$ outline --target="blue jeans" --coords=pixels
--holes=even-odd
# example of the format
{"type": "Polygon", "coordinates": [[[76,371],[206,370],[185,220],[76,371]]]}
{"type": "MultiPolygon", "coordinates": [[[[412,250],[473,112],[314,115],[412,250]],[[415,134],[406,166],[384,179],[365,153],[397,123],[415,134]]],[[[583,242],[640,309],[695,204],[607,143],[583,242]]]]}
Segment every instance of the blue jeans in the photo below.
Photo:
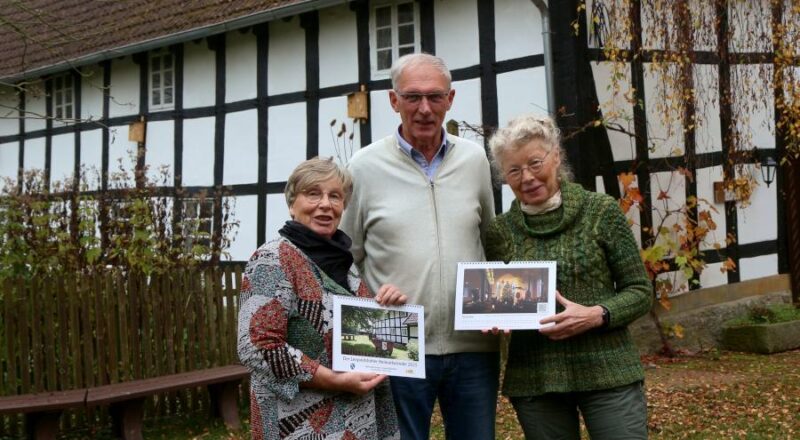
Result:
{"type": "Polygon", "coordinates": [[[493,440],[495,436],[495,420],[499,373],[499,353],[460,353],[444,355],[427,355],[425,359],[426,365],[426,379],[392,377],[390,381],[403,440],[427,440],[429,436],[431,415],[437,396],[444,421],[446,438],[464,440],[493,440]]]}

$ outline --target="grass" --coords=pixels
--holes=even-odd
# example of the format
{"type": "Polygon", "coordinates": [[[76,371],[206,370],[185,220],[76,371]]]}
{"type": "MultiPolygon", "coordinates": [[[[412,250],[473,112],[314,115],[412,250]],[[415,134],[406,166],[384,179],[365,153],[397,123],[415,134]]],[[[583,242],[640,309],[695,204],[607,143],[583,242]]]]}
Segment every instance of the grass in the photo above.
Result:
{"type": "MultiPolygon", "coordinates": [[[[787,439],[800,438],[800,349],[787,352],[769,355],[762,355],[713,351],[671,359],[658,357],[643,357],[646,370],[646,388],[648,404],[650,438],[655,440],[664,439],[787,439]]],[[[191,440],[237,440],[250,439],[247,430],[247,414],[243,412],[244,432],[229,433],[219,421],[211,421],[201,416],[188,419],[164,419],[147,422],[144,437],[148,439],[191,440]]],[[[497,439],[523,439],[512,407],[504,397],[498,398],[497,439]]],[[[103,439],[111,438],[106,431],[91,433],[74,432],[63,438],[74,439],[92,438],[103,439]]],[[[437,412],[434,417],[431,439],[444,439],[441,416],[437,412]]]]}
{"type": "Polygon", "coordinates": [[[735,318],[727,322],[726,325],[731,326],[738,326],[758,324],[779,323],[800,320],[800,309],[791,304],[776,304],[767,306],[757,306],[750,309],[747,315],[735,318]]]}

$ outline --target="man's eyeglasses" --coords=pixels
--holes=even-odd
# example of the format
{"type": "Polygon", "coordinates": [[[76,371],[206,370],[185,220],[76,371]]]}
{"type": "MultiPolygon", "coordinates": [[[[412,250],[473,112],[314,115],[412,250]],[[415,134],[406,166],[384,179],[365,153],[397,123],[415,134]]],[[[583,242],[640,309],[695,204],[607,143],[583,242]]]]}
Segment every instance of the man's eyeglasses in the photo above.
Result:
{"type": "Polygon", "coordinates": [[[528,170],[531,174],[536,175],[542,172],[545,160],[550,153],[549,150],[542,158],[534,159],[530,160],[525,166],[521,167],[515,166],[508,169],[505,173],[507,181],[517,181],[521,179],[524,170],[528,170]]]}
{"type": "Polygon", "coordinates": [[[422,102],[423,98],[427,99],[428,103],[432,105],[439,105],[445,103],[449,94],[449,91],[443,92],[421,93],[402,93],[398,91],[394,92],[403,99],[410,104],[419,104],[422,102]]]}
{"type": "Polygon", "coordinates": [[[303,192],[304,196],[309,203],[316,204],[320,204],[326,194],[329,202],[332,206],[341,207],[344,203],[344,195],[338,192],[334,192],[324,193],[323,191],[316,189],[311,189],[303,192]]]}

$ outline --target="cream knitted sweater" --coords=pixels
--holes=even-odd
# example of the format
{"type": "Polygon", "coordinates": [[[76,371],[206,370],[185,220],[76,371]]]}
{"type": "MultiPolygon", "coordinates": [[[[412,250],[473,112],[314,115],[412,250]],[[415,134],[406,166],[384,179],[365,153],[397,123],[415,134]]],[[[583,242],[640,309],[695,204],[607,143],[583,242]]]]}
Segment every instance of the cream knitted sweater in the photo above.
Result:
{"type": "Polygon", "coordinates": [[[353,239],[351,251],[370,289],[374,292],[384,283],[394,284],[409,296],[408,304],[422,304],[425,308],[425,353],[437,355],[464,352],[498,351],[497,339],[474,331],[454,331],[454,317],[457,263],[461,261],[482,261],[484,257],[481,241],[482,233],[495,216],[489,164],[482,148],[468,140],[448,135],[448,150],[433,179],[429,181],[421,169],[399,146],[395,136],[391,135],[359,151],[350,161],[349,168],[354,178],[354,191],[339,227],[353,239]]]}

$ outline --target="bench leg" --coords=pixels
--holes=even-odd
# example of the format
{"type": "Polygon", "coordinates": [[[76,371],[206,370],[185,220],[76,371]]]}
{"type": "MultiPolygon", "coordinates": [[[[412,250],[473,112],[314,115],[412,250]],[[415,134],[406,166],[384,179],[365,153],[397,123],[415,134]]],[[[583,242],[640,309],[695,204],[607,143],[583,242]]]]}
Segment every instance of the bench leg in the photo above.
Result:
{"type": "Polygon", "coordinates": [[[110,405],[109,411],[112,418],[114,437],[126,440],[143,440],[142,431],[143,419],[144,399],[137,399],[110,405]]]}
{"type": "Polygon", "coordinates": [[[237,431],[241,429],[241,424],[239,416],[238,399],[238,386],[241,381],[235,381],[209,385],[208,388],[212,403],[213,416],[217,417],[221,417],[229,430],[237,431]]]}
{"type": "Polygon", "coordinates": [[[25,422],[27,435],[29,439],[42,440],[55,440],[59,429],[59,419],[62,411],[50,411],[52,412],[36,413],[30,413],[25,416],[25,422]]]}

